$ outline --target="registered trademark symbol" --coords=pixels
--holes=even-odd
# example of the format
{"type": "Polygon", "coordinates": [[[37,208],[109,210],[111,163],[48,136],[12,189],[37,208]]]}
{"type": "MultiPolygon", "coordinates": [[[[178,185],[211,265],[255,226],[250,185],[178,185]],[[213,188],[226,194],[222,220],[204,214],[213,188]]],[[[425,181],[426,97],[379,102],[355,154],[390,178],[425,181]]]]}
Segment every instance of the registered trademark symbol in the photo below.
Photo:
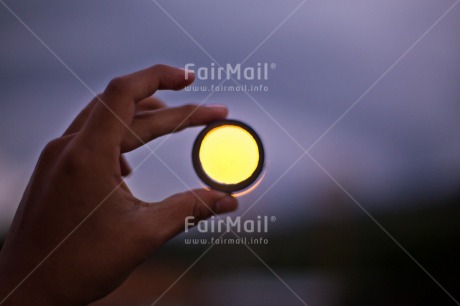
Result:
{"type": "MultiPolygon", "coordinates": [[[[274,63],[270,64],[270,68],[273,69],[277,68],[276,67],[276,65],[277,64],[274,63]]],[[[276,218],[275,217],[275,219],[276,219],[276,218]]]]}
{"type": "Polygon", "coordinates": [[[270,219],[271,222],[275,222],[276,221],[276,217],[275,216],[271,216],[270,219]]]}

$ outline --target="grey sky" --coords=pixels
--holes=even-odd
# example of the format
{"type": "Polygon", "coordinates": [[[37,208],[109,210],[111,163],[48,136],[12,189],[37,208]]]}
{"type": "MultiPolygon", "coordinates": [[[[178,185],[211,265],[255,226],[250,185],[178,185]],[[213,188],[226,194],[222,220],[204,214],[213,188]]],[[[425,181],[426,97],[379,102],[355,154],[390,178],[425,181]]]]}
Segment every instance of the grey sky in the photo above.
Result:
{"type": "MultiPolygon", "coordinates": [[[[396,199],[415,194],[436,194],[448,192],[457,187],[460,176],[459,96],[460,62],[460,5],[449,13],[311,152],[357,198],[369,204],[382,203],[391,210],[396,199]]],[[[308,147],[446,11],[454,1],[335,1],[307,1],[247,60],[247,66],[265,62],[277,64],[264,84],[270,91],[250,95],[304,147],[308,147]]],[[[112,77],[158,63],[182,66],[192,62],[198,66],[210,66],[211,60],[174,22],[151,1],[5,1],[16,14],[96,92],[100,92],[112,77]]],[[[0,5],[0,129],[0,217],[4,228],[9,222],[41,149],[47,141],[59,135],[74,116],[91,98],[91,94],[4,8],[0,5]]],[[[236,1],[219,3],[215,1],[158,1],[195,40],[221,64],[236,64],[244,58],[288,16],[301,1],[236,1]]],[[[224,103],[230,107],[230,117],[246,121],[260,133],[267,150],[267,171],[263,182],[253,193],[241,199],[242,206],[247,207],[256,199],[295,161],[303,151],[244,93],[216,93],[206,103],[224,103]]],[[[305,156],[262,200],[254,211],[268,211],[292,217],[308,218],[334,184],[305,156]]],[[[135,193],[147,200],[156,200],[186,188],[166,167],[151,157],[128,181],[135,193]]],[[[190,159],[191,145],[199,129],[195,128],[169,138],[157,152],[190,187],[197,187],[201,184],[193,171],[190,159]]],[[[160,92],[160,96],[172,105],[202,101],[208,92],[160,92]]],[[[143,149],[128,155],[134,166],[144,158],[149,151],[143,149]]],[[[150,144],[153,148],[162,142],[157,140],[150,144]]],[[[196,85],[216,83],[201,81],[196,85]]]]}

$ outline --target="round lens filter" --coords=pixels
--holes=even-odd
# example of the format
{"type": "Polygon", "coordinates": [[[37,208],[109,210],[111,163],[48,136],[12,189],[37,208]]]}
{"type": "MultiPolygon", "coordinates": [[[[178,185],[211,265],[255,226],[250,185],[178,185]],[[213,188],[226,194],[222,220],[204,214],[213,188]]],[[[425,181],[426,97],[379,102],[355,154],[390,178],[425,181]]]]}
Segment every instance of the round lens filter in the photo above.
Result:
{"type": "Polygon", "coordinates": [[[264,150],[260,138],[254,130],[249,126],[242,122],[234,120],[222,120],[209,123],[199,134],[194,144],[192,154],[193,165],[197,174],[204,183],[213,189],[230,193],[244,189],[248,187],[255,182],[260,175],[262,171],[264,163],[264,150]]]}

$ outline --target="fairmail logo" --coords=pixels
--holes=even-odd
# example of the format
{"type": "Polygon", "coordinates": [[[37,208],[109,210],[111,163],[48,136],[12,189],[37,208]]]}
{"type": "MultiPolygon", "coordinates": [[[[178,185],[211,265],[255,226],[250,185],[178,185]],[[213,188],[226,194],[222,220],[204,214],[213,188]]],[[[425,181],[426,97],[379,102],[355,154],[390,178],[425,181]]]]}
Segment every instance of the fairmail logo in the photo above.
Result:
{"type": "Polygon", "coordinates": [[[188,79],[193,72],[198,80],[229,80],[233,79],[238,81],[242,80],[251,81],[257,81],[268,80],[270,70],[274,70],[276,67],[276,63],[257,63],[256,66],[243,66],[240,64],[233,65],[229,63],[221,66],[211,63],[209,67],[198,67],[193,63],[187,63],[184,68],[185,72],[185,78],[188,79]]]}
{"type": "Polygon", "coordinates": [[[197,228],[198,232],[203,233],[217,233],[230,232],[232,231],[238,233],[267,233],[269,229],[269,224],[276,221],[276,216],[258,216],[254,219],[248,219],[244,220],[239,216],[232,218],[230,215],[225,218],[217,218],[214,216],[207,220],[201,220],[197,222],[194,216],[188,216],[185,220],[185,232],[187,232],[193,227],[197,228]]]}

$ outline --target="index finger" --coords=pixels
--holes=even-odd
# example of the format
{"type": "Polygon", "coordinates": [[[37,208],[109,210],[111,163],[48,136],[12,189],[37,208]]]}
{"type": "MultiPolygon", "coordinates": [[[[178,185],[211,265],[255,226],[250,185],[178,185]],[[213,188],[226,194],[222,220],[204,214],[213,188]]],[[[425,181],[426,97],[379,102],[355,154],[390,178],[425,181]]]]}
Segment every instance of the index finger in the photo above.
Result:
{"type": "Polygon", "coordinates": [[[78,136],[79,141],[91,147],[101,147],[119,148],[125,129],[127,129],[132,132],[130,125],[134,116],[136,103],[154,94],[157,90],[162,89],[179,90],[192,83],[194,78],[192,74],[181,69],[165,65],[156,65],[149,68],[127,75],[113,79],[106,88],[102,95],[96,97],[97,102],[87,121],[78,136]]]}

